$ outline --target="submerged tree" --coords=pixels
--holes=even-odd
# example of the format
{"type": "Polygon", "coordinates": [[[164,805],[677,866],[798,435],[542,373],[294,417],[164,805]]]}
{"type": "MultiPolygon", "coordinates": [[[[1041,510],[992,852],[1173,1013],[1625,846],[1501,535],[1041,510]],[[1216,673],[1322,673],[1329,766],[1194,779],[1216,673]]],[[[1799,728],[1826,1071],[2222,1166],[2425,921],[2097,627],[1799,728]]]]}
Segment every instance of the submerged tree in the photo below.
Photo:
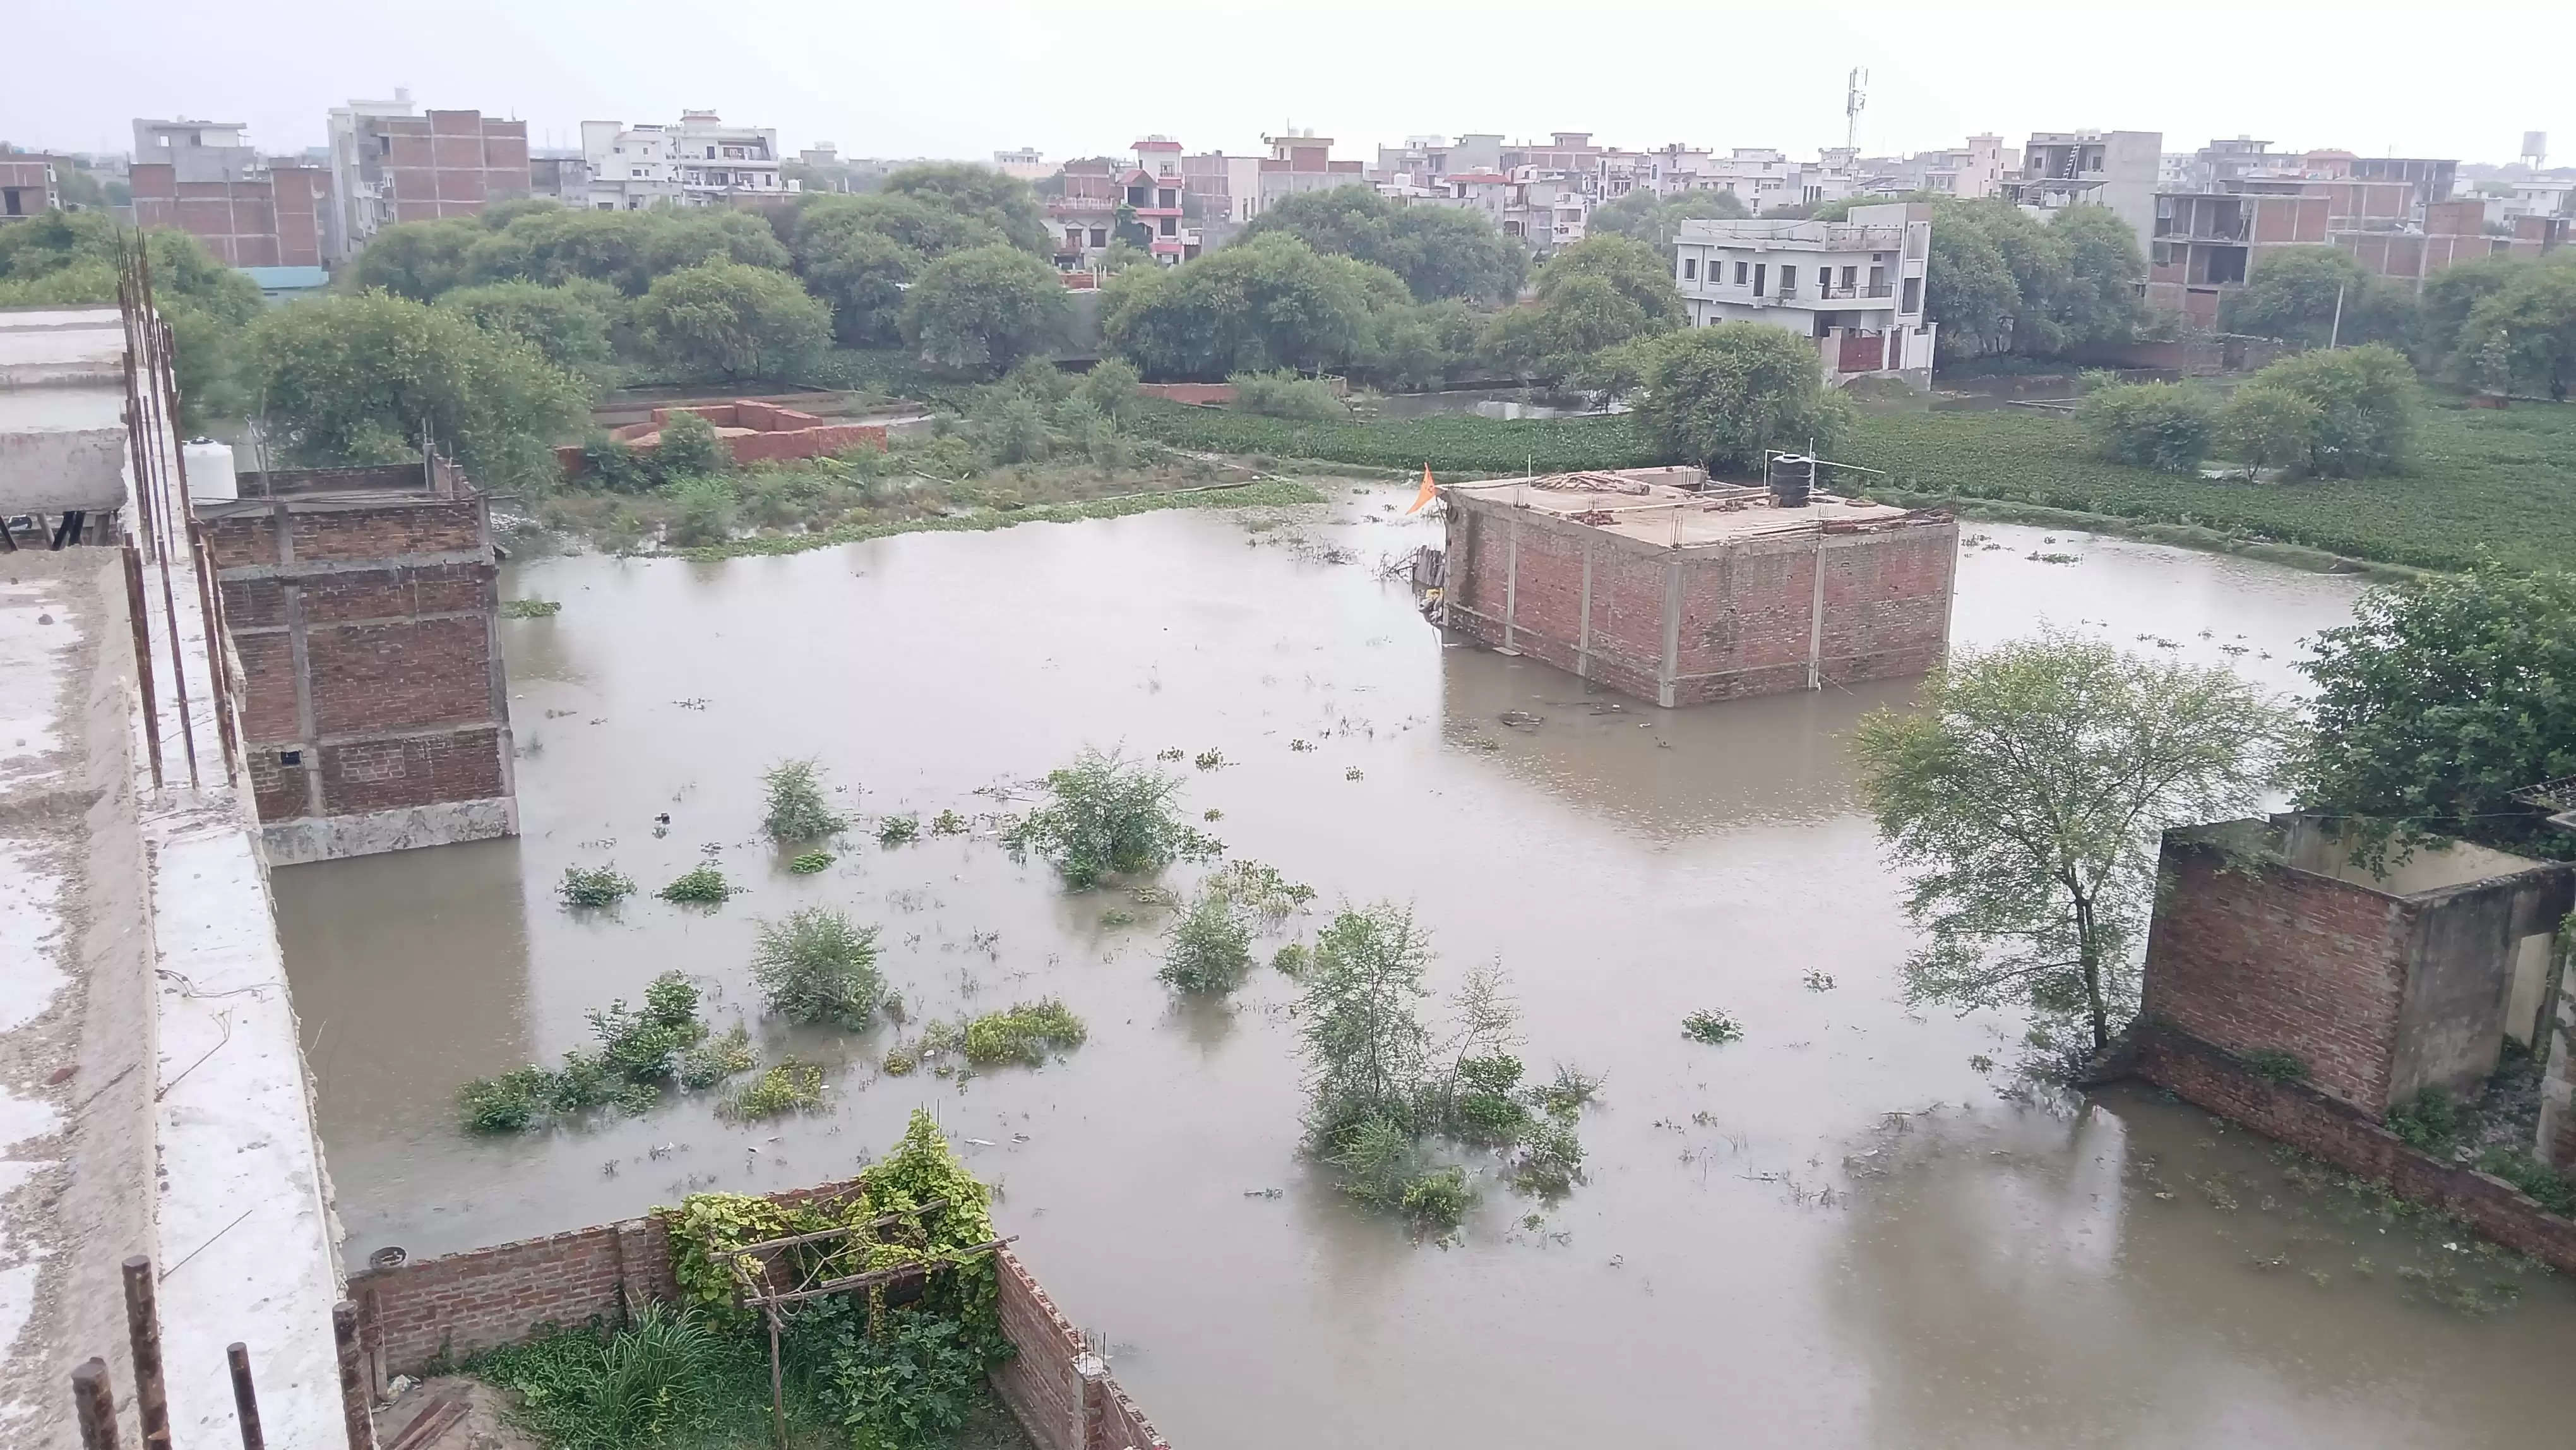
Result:
{"type": "Polygon", "coordinates": [[[840,912],[825,908],[808,908],[792,913],[784,921],[761,923],[751,971],[770,1009],[794,1022],[837,1025],[854,1031],[866,1026],[885,999],[884,982],[877,966],[877,928],[857,925],[840,912]]]}
{"type": "Polygon", "coordinates": [[[1182,785],[1179,779],[1095,748],[1086,748],[1072,764],[1049,774],[1045,783],[1051,801],[1019,820],[1006,839],[1014,853],[1034,852],[1051,864],[1069,888],[1088,888],[1110,874],[1126,875],[1156,871],[1178,859],[1200,859],[1218,854],[1218,844],[1185,823],[1173,802],[1182,785]]]}
{"type": "Polygon", "coordinates": [[[1862,720],[1854,740],[1864,794],[1892,857],[1911,872],[1907,910],[1929,939],[1906,964],[1909,997],[1962,1008],[2025,1004],[2035,1013],[2033,1042],[2068,1054],[2102,1047],[2136,1001],[2134,953],[2152,907],[2160,833],[2166,827],[2243,815],[2257,809],[2288,763],[2297,718],[2228,670],[2140,660],[2094,642],[2051,634],[1959,657],[1926,681],[1918,710],[1877,709],[1862,720]],[[2068,1042],[2065,1029],[2081,1024],[2081,1042],[2068,1042]]]}
{"type": "Polygon", "coordinates": [[[764,831],[774,842],[789,843],[809,841],[839,832],[847,826],[846,818],[832,809],[825,796],[819,763],[811,759],[781,761],[763,774],[766,797],[764,831]]]}
{"type": "Polygon", "coordinates": [[[1309,1140],[1326,1153],[1342,1152],[1352,1134],[1372,1120],[1392,1125],[1411,1137],[1416,1130],[1430,1048],[1417,1005],[1428,992],[1423,980],[1431,958],[1428,941],[1407,909],[1382,902],[1362,910],[1344,910],[1317,937],[1300,1007],[1308,1068],[1309,1140]]]}

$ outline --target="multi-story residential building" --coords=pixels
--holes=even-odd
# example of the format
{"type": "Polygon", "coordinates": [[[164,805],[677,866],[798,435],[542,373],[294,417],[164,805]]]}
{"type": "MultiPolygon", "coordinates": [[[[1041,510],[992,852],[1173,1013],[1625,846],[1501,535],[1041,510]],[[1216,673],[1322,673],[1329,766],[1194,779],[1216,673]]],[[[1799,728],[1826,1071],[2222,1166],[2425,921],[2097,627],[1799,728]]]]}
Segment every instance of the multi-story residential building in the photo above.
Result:
{"type": "Polygon", "coordinates": [[[532,196],[552,199],[575,208],[589,207],[590,169],[585,153],[577,149],[546,149],[532,152],[530,158],[530,191],[532,196]]]}
{"type": "Polygon", "coordinates": [[[1548,143],[1520,142],[1503,148],[1499,159],[1503,170],[1515,171],[1525,167],[1542,174],[1596,175],[1606,148],[1592,144],[1589,132],[1553,132],[1548,143]]]}
{"type": "Polygon", "coordinates": [[[1255,216],[1260,208],[1260,157],[1209,152],[1182,157],[1184,212],[1207,230],[1209,245],[1216,245],[1255,216]]]}
{"type": "Polygon", "coordinates": [[[1923,315],[1932,216],[1928,204],[1896,203],[1854,207],[1844,222],[1775,219],[1695,220],[1681,223],[1675,243],[1674,276],[1692,326],[1710,326],[1723,321],[1750,321],[1782,328],[1814,341],[1823,377],[1836,385],[1865,376],[1893,376],[1928,389],[1937,327],[1923,315]]]}
{"type": "Polygon", "coordinates": [[[61,205],[54,158],[21,153],[0,154],[0,222],[27,218],[61,205]]]}
{"type": "Polygon", "coordinates": [[[1315,136],[1311,130],[1294,130],[1263,138],[1271,153],[1259,163],[1257,215],[1288,195],[1342,186],[1369,184],[1362,162],[1331,159],[1332,138],[1315,136]]]}
{"type": "Polygon", "coordinates": [[[2232,191],[2161,193],[2154,198],[2155,215],[2145,295],[2148,305],[2179,313],[2199,327],[2215,328],[2224,297],[2241,287],[2265,250],[2286,246],[2329,244],[2329,201],[2326,196],[2232,191]]]}
{"type": "Polygon", "coordinates": [[[1999,181],[2002,194],[2043,218],[2073,204],[2103,205],[2130,225],[2144,250],[2153,232],[2158,181],[2162,166],[2161,134],[2154,131],[2084,131],[2033,133],[2024,148],[2018,172],[1999,181]]]}
{"type": "Polygon", "coordinates": [[[322,264],[331,193],[329,173],[301,158],[266,158],[247,142],[240,123],[135,120],[135,159],[127,169],[137,227],[182,229],[197,237],[223,263],[240,268],[317,267],[322,264]]]}
{"type": "Polygon", "coordinates": [[[778,198],[799,188],[783,176],[775,129],[727,125],[715,111],[686,111],[677,124],[638,124],[631,127],[619,121],[583,121],[582,152],[590,174],[587,204],[597,210],[633,210],[659,204],[691,206],[728,205],[737,197],[778,198]]]}
{"type": "Polygon", "coordinates": [[[1035,148],[1023,147],[1014,149],[998,150],[993,153],[993,166],[1005,174],[1022,180],[1035,181],[1052,175],[1061,168],[1045,162],[1041,152],[1035,148]]]}
{"type": "Polygon", "coordinates": [[[324,212],[323,256],[332,263],[354,254],[385,225],[474,214],[491,203],[530,195],[529,149],[525,122],[489,117],[476,110],[432,110],[416,115],[408,91],[398,90],[393,101],[354,100],[331,111],[328,119],[331,204],[324,212]]]}
{"type": "Polygon", "coordinates": [[[1367,178],[1391,195],[1428,196],[1436,193],[1442,180],[1452,173],[1473,171],[1499,171],[1504,168],[1502,136],[1498,133],[1464,133],[1453,142],[1441,136],[1410,136],[1403,147],[1378,147],[1377,164],[1367,172],[1367,178]]]}
{"type": "Polygon", "coordinates": [[[2556,217],[2576,214],[2576,178],[2549,176],[2531,176],[2507,182],[2511,189],[2499,210],[2507,221],[2523,217],[2556,217]]]}
{"type": "Polygon", "coordinates": [[[1137,142],[1126,157],[1077,160],[1063,165],[1063,192],[1045,201],[1049,228],[1055,239],[1053,256],[1060,269],[1074,272],[1097,266],[1105,249],[1121,239],[1146,251],[1156,263],[1171,265],[1198,256],[1202,248],[1200,229],[1185,222],[1185,196],[1190,177],[1181,144],[1158,134],[1137,142]]]}
{"type": "Polygon", "coordinates": [[[1969,137],[1963,147],[1921,152],[1906,157],[1858,158],[1851,164],[1858,177],[1858,194],[1896,195],[1923,192],[1974,200],[1998,194],[2007,173],[2001,136],[1988,134],[1969,137]]]}
{"type": "Polygon", "coordinates": [[[2474,198],[2440,200],[2426,207],[2421,223],[2403,228],[2329,228],[2331,243],[2351,253],[2368,271],[2419,290],[2423,282],[2451,266],[2510,250],[2510,240],[2487,233],[2484,203],[2474,198]]]}

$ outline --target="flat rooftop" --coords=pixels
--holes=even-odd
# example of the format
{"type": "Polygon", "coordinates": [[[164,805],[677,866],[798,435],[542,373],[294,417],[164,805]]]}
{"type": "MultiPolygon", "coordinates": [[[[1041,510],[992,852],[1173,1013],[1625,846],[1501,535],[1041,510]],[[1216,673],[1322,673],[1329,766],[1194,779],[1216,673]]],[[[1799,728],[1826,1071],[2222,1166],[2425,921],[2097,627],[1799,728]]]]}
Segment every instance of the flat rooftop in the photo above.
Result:
{"type": "Polygon", "coordinates": [[[1523,507],[1575,524],[1658,546],[1686,548],[1722,544],[1755,537],[1804,533],[1835,525],[1860,529],[1875,525],[1896,525],[1917,518],[1917,510],[1816,492],[1806,507],[1780,507],[1766,489],[1711,480],[1703,487],[1687,487],[1667,479],[1702,477],[1696,469],[1656,469],[1621,472],[1579,472],[1447,486],[1450,494],[1504,507],[1523,507]]]}

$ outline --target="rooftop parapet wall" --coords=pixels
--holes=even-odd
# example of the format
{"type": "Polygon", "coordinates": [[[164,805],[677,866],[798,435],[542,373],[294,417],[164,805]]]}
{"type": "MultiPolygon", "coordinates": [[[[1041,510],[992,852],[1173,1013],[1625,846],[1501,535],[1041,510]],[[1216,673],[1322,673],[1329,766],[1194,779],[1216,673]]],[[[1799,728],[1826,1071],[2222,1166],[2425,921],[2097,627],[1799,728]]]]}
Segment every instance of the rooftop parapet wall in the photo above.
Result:
{"type": "Polygon", "coordinates": [[[2163,891],[2151,927],[2144,973],[2144,1015],[2235,1054],[2281,1052],[2297,1059],[2316,1088],[2374,1117],[2430,1088],[2471,1091],[2494,1070],[2506,1034],[2532,1041],[2545,982],[2521,980],[2546,968],[2545,943],[2576,888],[2576,866],[2527,860],[2463,843],[2420,849],[2378,873],[2356,859],[2348,841],[2313,818],[2292,815],[2168,831],[2162,848],[2163,891]]]}
{"type": "Polygon", "coordinates": [[[1946,653],[1958,531],[1950,516],[1818,495],[1808,507],[1781,507],[1759,488],[1698,485],[1704,476],[1690,469],[1571,475],[1447,487],[1448,526],[1442,577],[1442,622],[1494,647],[1532,656],[1651,703],[1675,706],[1924,673],[1946,653]]]}

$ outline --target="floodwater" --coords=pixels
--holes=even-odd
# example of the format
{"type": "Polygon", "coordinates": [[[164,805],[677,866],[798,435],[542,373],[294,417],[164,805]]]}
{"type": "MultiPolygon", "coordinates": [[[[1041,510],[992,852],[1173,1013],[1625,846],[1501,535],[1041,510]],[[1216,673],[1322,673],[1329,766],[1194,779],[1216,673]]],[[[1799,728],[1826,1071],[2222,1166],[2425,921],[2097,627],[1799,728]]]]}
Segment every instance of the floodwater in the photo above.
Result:
{"type": "MultiPolygon", "coordinates": [[[[2548,1443],[2561,1432],[2576,1292],[2341,1192],[2303,1186],[2264,1141],[2143,1091],[2051,1104],[2010,1097],[2013,1020],[1906,1010],[1896,972],[1909,941],[1838,737],[1903,683],[1665,712],[1599,695],[1539,663],[1444,644],[1366,564],[1430,536],[1373,488],[1260,533],[1223,511],[896,538],[798,556],[704,564],[569,556],[515,566],[505,590],[563,601],[558,618],[506,623],[523,838],[279,871],[275,885],[351,1261],[389,1244],[424,1256],[627,1216],[701,1188],[768,1190],[846,1175],[926,1105],[1004,1196],[997,1215],[1065,1312],[1105,1344],[1121,1378],[1177,1446],[2383,1446],[2548,1443]],[[1154,981],[1156,913],[1115,893],[1068,895],[979,832],[885,850],[861,833],[826,873],[798,878],[756,836],[759,770],[784,756],[820,756],[857,812],[983,813],[1085,744],[1223,753],[1224,768],[1189,774],[1186,801],[1230,847],[1340,900],[1406,900],[1436,935],[1442,990],[1473,966],[1503,967],[1526,1010],[1524,1058],[1607,1073],[1603,1101],[1582,1119],[1590,1180],[1555,1206],[1491,1182],[1454,1245],[1423,1243],[1341,1199],[1297,1154],[1300,1097],[1291,983],[1264,969],[1230,1007],[1175,1005],[1154,981]],[[753,1005],[745,965],[756,918],[831,904],[883,926],[886,970],[919,1018],[1058,994],[1090,1023],[1090,1040],[1059,1064],[954,1082],[873,1071],[893,1029],[855,1038],[753,1024],[762,1045],[834,1065],[829,1112],[746,1131],[683,1098],[646,1117],[530,1138],[467,1139],[451,1117],[458,1082],[582,1044],[585,1013],[675,967],[708,982],[719,1026],[753,1005]],[[712,913],[636,896],[613,914],[574,917],[551,899],[565,866],[613,861],[650,892],[706,854],[753,890],[712,913]],[[1747,1037],[1712,1049],[1677,1030],[1697,1007],[1733,1012],[1747,1037]]],[[[1964,543],[1955,637],[1998,642],[2050,622],[2294,686],[2298,641],[2348,616],[2354,581],[2115,540],[1992,526],[1964,543]]]]}
{"type": "MultiPolygon", "coordinates": [[[[1461,413],[1499,420],[1554,419],[1599,414],[1580,393],[1557,393],[1525,388],[1485,388],[1385,395],[1374,404],[1378,417],[1397,418],[1461,413]]],[[[1609,411],[1625,411],[1624,405],[1609,411]]]]}

